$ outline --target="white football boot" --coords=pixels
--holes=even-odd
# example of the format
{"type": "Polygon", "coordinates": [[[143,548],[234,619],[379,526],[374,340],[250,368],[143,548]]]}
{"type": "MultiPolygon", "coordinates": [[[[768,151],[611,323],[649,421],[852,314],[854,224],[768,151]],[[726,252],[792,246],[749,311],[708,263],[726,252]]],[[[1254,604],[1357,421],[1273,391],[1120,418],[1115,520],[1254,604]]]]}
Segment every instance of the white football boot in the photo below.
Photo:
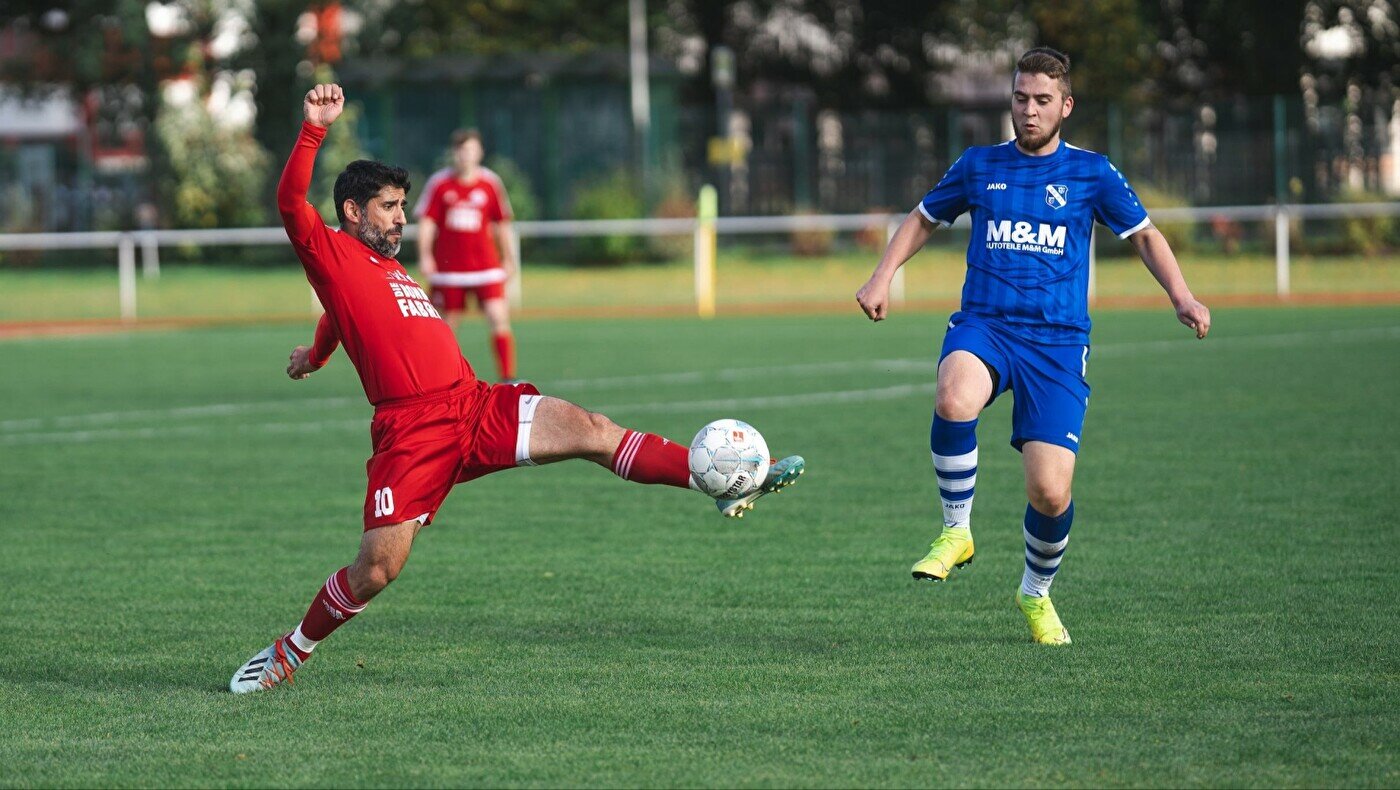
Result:
{"type": "Polygon", "coordinates": [[[805,460],[800,456],[793,455],[772,464],[764,483],[754,491],[744,496],[732,499],[716,498],[716,505],[723,516],[742,518],[745,512],[752,509],[756,500],[771,493],[775,493],[792,484],[805,472],[805,460]]]}
{"type": "Polygon", "coordinates": [[[285,646],[286,638],[282,637],[277,639],[273,644],[253,656],[235,673],[230,682],[229,688],[232,693],[239,694],[268,689],[284,682],[292,684],[292,675],[303,662],[296,653],[285,646]]]}

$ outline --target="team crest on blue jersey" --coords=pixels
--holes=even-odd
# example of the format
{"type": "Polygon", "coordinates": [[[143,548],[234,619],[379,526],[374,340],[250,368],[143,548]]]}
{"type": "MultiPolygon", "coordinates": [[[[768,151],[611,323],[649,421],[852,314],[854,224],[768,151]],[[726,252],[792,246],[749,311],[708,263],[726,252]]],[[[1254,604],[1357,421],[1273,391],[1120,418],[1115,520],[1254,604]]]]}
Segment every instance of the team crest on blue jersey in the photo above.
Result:
{"type": "Polygon", "coordinates": [[[1059,209],[1067,205],[1067,201],[1068,189],[1067,185],[1052,184],[1046,186],[1046,201],[1049,206],[1054,209],[1059,209]]]}

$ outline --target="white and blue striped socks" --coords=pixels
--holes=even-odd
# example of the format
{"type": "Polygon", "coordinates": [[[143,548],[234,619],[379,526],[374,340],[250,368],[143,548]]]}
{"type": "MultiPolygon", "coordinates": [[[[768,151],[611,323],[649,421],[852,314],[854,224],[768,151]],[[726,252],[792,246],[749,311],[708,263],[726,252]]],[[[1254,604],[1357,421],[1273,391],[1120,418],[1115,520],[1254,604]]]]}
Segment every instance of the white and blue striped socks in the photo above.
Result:
{"type": "Polygon", "coordinates": [[[1024,535],[1026,548],[1025,565],[1021,587],[1021,592],[1025,595],[1035,597],[1046,596],[1061,563],[1067,544],[1074,513],[1074,505],[1072,501],[1060,516],[1051,517],[1040,513],[1028,504],[1026,510],[1024,524],[1024,535]]]}
{"type": "Polygon", "coordinates": [[[961,422],[944,419],[935,412],[930,433],[930,443],[943,511],[944,527],[968,529],[976,479],[978,453],[975,432],[977,419],[961,422]]]}

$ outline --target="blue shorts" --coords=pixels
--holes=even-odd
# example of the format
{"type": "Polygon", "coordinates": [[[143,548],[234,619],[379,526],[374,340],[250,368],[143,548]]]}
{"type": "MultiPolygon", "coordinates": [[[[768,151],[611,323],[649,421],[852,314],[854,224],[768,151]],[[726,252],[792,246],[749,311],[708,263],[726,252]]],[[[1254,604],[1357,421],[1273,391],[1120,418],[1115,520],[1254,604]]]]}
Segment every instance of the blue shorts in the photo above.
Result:
{"type": "Polygon", "coordinates": [[[1036,343],[1024,339],[994,321],[960,312],[950,318],[939,361],[954,351],[969,351],[996,371],[998,379],[992,400],[1009,389],[1014,392],[1011,445],[1019,451],[1026,441],[1041,441],[1078,451],[1090,390],[1085,377],[1089,347],[1081,345],[1055,345],[1036,343]]]}

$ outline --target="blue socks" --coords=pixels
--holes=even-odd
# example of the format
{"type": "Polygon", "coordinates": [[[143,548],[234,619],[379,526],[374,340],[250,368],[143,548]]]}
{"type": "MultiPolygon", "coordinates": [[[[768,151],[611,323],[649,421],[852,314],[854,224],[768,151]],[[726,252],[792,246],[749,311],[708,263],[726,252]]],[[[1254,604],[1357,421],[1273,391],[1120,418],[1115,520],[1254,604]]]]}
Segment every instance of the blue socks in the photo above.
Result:
{"type": "Polygon", "coordinates": [[[1074,513],[1074,505],[1072,501],[1063,513],[1054,517],[1044,515],[1028,504],[1026,509],[1024,523],[1024,536],[1026,548],[1026,557],[1021,590],[1024,595],[1036,597],[1046,596],[1066,550],[1074,513]]]}
{"type": "MultiPolygon", "coordinates": [[[[930,444],[943,510],[945,528],[968,529],[975,488],[978,454],[975,432],[978,420],[959,422],[945,419],[935,413],[930,434],[930,444]]],[[[1063,513],[1049,517],[1027,504],[1024,519],[1025,567],[1020,591],[1027,596],[1042,597],[1047,595],[1066,549],[1075,507],[1072,501],[1063,513]]]]}
{"type": "Polygon", "coordinates": [[[944,527],[968,529],[975,485],[978,453],[975,432],[977,420],[959,422],[944,419],[935,413],[930,434],[930,444],[943,510],[944,527]]]}

